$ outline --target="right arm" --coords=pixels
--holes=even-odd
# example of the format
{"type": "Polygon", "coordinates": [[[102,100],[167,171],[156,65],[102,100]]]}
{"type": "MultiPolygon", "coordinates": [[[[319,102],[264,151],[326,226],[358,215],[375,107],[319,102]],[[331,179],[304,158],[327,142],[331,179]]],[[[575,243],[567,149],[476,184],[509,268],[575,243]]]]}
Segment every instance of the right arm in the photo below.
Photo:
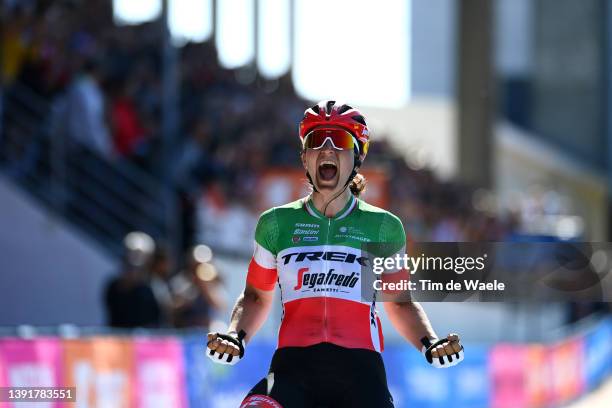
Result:
{"type": "MultiPolygon", "coordinates": [[[[232,312],[228,329],[228,334],[238,339],[238,333],[243,330],[246,334],[245,342],[249,341],[261,327],[265,321],[270,311],[277,279],[276,258],[276,241],[278,233],[278,228],[274,212],[270,210],[261,215],[255,233],[255,251],[249,265],[245,288],[243,292],[238,298],[232,312]]],[[[219,333],[208,333],[208,348],[219,353],[226,353],[234,355],[239,355],[239,349],[236,344],[219,337],[219,333]]]]}
{"type": "Polygon", "coordinates": [[[270,311],[274,295],[274,291],[267,291],[259,289],[254,286],[247,283],[243,292],[238,298],[232,312],[228,331],[236,333],[243,329],[247,334],[244,341],[248,342],[262,326],[266,319],[270,311]]]}
{"type": "MultiPolygon", "coordinates": [[[[247,283],[243,292],[238,298],[231,314],[230,323],[228,329],[228,333],[236,338],[241,329],[247,334],[244,340],[247,344],[250,340],[261,327],[265,321],[270,311],[274,294],[273,290],[268,291],[256,288],[256,287],[247,283]]],[[[213,350],[219,353],[225,353],[237,356],[240,351],[239,347],[233,343],[218,337],[220,333],[208,333],[208,349],[213,350]]]]}

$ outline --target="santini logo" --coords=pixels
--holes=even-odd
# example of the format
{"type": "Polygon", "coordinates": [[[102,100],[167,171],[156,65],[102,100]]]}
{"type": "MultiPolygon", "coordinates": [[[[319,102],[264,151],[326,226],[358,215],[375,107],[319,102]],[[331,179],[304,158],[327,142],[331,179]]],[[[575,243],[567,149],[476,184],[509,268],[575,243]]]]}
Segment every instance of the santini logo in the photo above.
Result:
{"type": "Polygon", "coordinates": [[[323,286],[347,287],[354,288],[360,278],[353,272],[349,275],[334,273],[335,269],[331,269],[326,273],[309,273],[309,268],[302,268],[298,270],[297,283],[293,290],[299,290],[306,287],[312,289],[316,286],[323,286]]]}

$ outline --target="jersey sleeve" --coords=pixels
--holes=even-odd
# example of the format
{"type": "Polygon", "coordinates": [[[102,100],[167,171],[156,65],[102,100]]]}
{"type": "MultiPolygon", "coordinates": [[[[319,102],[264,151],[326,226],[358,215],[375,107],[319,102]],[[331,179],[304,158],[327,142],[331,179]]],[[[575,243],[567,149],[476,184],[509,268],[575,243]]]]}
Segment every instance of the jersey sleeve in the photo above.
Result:
{"type": "Polygon", "coordinates": [[[278,223],[274,209],[270,209],[262,214],[259,218],[255,233],[254,253],[248,268],[247,283],[261,290],[269,291],[274,289],[277,278],[276,257],[277,253],[278,223]]]}
{"type": "Polygon", "coordinates": [[[406,246],[406,235],[402,223],[398,217],[390,213],[385,213],[381,223],[379,237],[379,242],[383,245],[385,256],[390,257],[398,253],[402,256],[405,252],[406,246]]]}
{"type": "MultiPolygon", "coordinates": [[[[379,239],[381,243],[385,257],[394,258],[398,255],[402,258],[406,252],[406,235],[401,220],[391,213],[386,213],[381,224],[379,239]]],[[[382,278],[383,282],[394,283],[411,278],[408,270],[400,268],[385,269],[382,278]]]]}

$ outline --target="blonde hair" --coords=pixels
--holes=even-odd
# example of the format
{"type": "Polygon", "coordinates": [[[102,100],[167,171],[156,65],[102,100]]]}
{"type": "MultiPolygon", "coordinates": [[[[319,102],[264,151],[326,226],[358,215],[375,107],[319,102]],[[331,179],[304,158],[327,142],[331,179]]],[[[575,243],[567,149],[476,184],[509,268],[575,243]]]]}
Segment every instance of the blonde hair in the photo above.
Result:
{"type": "Polygon", "coordinates": [[[359,197],[363,192],[365,192],[367,181],[365,177],[361,174],[357,173],[351,181],[349,185],[349,188],[351,192],[355,197],[359,197]]]}

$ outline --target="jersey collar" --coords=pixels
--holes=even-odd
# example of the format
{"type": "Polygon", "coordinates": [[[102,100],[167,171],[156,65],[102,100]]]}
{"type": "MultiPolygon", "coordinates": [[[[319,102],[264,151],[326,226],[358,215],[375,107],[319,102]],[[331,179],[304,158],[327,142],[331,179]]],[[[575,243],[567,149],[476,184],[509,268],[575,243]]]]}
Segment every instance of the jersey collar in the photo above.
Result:
{"type": "MultiPolygon", "coordinates": [[[[350,198],[344,208],[338,212],[336,216],[330,218],[335,220],[339,220],[344,218],[349,215],[356,206],[357,202],[357,198],[351,194],[350,198]]],[[[304,206],[306,210],[310,215],[321,219],[326,218],[315,206],[312,201],[311,196],[304,198],[304,206]]]]}

